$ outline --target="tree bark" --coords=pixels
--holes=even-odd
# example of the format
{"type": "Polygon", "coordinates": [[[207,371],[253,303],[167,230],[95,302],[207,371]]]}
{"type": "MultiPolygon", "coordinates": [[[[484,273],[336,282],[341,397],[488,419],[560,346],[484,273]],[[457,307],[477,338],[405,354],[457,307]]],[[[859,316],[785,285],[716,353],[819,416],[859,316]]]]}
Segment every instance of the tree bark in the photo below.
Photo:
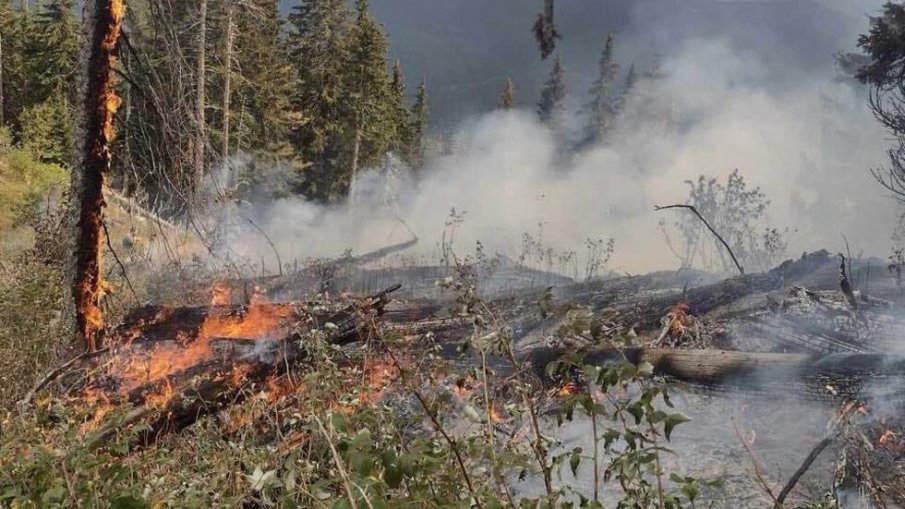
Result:
{"type": "Polygon", "coordinates": [[[361,126],[359,125],[356,130],[353,148],[353,155],[351,167],[351,173],[349,187],[349,206],[350,212],[354,212],[355,202],[355,186],[358,170],[362,132],[361,126]]]}
{"type": "Polygon", "coordinates": [[[194,169],[194,192],[199,193],[204,174],[205,150],[205,110],[206,46],[207,0],[200,0],[199,27],[196,70],[196,98],[195,109],[196,135],[193,153],[194,159],[193,163],[194,169]]]}
{"type": "Polygon", "coordinates": [[[3,82],[3,67],[4,59],[3,61],[2,40],[2,34],[0,34],[0,126],[4,125],[4,105],[3,82]]]}
{"type": "MultiPolygon", "coordinates": [[[[709,386],[723,385],[755,389],[778,387],[783,391],[794,390],[794,384],[820,383],[821,388],[829,383],[842,395],[850,388],[872,377],[901,377],[905,369],[905,361],[889,355],[880,354],[848,353],[815,356],[808,354],[742,352],[710,349],[688,350],[660,348],[632,347],[628,348],[598,348],[585,351],[583,359],[584,364],[603,366],[612,362],[626,361],[636,365],[647,363],[653,367],[654,373],[685,382],[709,386]]],[[[539,348],[528,353],[527,359],[537,375],[544,379],[549,379],[546,370],[548,364],[569,354],[569,350],[552,348],[539,348]]]]}
{"type": "Polygon", "coordinates": [[[82,51],[87,75],[82,102],[82,125],[81,168],[72,173],[72,189],[78,211],[75,235],[75,262],[73,284],[77,338],[91,352],[99,347],[104,323],[100,303],[103,287],[100,269],[103,238],[104,181],[112,160],[112,140],[114,136],[114,116],[121,102],[114,89],[115,83],[111,72],[116,60],[115,51],[126,7],[123,0],[94,0],[87,4],[86,26],[89,33],[82,51]]]}
{"type": "Polygon", "coordinates": [[[233,52],[235,32],[236,31],[234,16],[235,7],[233,2],[227,2],[226,37],[224,86],[223,97],[223,151],[222,156],[225,160],[229,155],[230,139],[231,103],[231,83],[233,52]]]}

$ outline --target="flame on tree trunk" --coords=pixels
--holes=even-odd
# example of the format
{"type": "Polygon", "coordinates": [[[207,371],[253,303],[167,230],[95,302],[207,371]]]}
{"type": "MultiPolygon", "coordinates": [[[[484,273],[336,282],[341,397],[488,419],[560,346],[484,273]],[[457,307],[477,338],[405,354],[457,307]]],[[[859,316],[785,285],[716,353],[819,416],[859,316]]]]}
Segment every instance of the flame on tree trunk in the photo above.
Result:
{"type": "Polygon", "coordinates": [[[74,294],[77,334],[88,350],[97,350],[100,342],[99,334],[103,327],[103,315],[99,305],[103,290],[100,253],[103,241],[103,210],[105,206],[103,191],[105,176],[110,167],[112,158],[112,140],[114,136],[114,116],[122,101],[114,91],[115,82],[111,71],[116,61],[115,50],[126,8],[124,0],[94,0],[93,15],[88,17],[89,23],[93,21],[87,41],[87,77],[83,100],[83,126],[84,140],[81,171],[74,174],[74,196],[77,202],[78,212],[75,247],[74,294]]]}

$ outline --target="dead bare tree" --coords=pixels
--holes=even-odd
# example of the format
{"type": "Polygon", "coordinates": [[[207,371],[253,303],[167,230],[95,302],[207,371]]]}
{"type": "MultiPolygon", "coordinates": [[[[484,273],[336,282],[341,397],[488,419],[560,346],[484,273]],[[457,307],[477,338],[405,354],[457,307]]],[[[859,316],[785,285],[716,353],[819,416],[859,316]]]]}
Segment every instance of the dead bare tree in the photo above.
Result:
{"type": "Polygon", "coordinates": [[[194,187],[195,192],[199,192],[204,174],[205,152],[205,112],[206,44],[207,4],[207,0],[201,0],[199,8],[199,20],[197,44],[196,78],[195,118],[196,126],[195,141],[193,149],[194,187]]]}
{"type": "Polygon", "coordinates": [[[72,187],[77,213],[74,248],[73,295],[74,299],[77,338],[90,352],[98,349],[104,324],[100,303],[103,287],[101,272],[101,247],[103,243],[103,210],[105,206],[103,191],[105,177],[111,167],[112,155],[111,144],[114,137],[114,116],[121,102],[114,89],[115,83],[112,73],[117,45],[126,8],[124,0],[95,0],[86,4],[85,29],[87,33],[83,43],[82,54],[86,75],[81,103],[81,164],[79,170],[72,172],[72,187]]]}
{"type": "Polygon", "coordinates": [[[223,143],[222,156],[224,158],[229,157],[230,133],[231,109],[231,84],[233,61],[233,51],[236,32],[235,15],[235,5],[233,1],[227,2],[226,13],[226,35],[224,61],[223,107],[222,118],[223,143]]]}

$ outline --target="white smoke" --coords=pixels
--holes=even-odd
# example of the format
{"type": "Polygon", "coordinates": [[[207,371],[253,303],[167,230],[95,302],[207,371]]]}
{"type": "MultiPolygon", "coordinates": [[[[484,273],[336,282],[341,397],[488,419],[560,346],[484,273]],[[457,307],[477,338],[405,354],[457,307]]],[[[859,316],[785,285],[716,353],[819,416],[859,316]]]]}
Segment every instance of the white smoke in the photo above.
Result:
{"type": "MultiPolygon", "coordinates": [[[[886,136],[869,111],[864,91],[831,75],[801,77],[794,87],[774,88],[765,77],[765,64],[758,55],[742,54],[719,40],[688,41],[663,61],[664,79],[648,90],[641,89],[628,104],[627,112],[644,110],[652,100],[669,106],[672,123],[634,121],[629,113],[610,142],[570,157],[557,150],[557,136],[536,122],[533,111],[494,112],[461,124],[453,136],[451,155],[432,155],[417,178],[407,178],[404,170],[388,181],[384,168],[364,173],[356,184],[359,191],[352,213],[347,206],[322,207],[297,198],[246,211],[271,236],[284,261],[315,256],[336,256],[348,249],[358,253],[407,239],[408,233],[395,218],[402,219],[422,241],[412,251],[430,262],[451,209],[467,212],[456,234],[457,249],[470,250],[478,239],[490,251],[518,257],[524,232],[536,234],[542,224],[544,244],[559,251],[581,250],[586,238],[616,238],[614,269],[634,272],[678,266],[658,229],[659,220],[675,221],[677,211],[653,212],[654,205],[685,202],[688,189],[682,182],[704,174],[723,178],[736,167],[752,186],[760,186],[771,200],[770,223],[791,229],[790,252],[820,249],[841,250],[841,234],[846,234],[854,251],[884,256],[889,248],[889,237],[897,218],[897,209],[868,171],[885,163],[886,136]]],[[[248,230],[232,246],[250,258],[272,257],[271,249],[255,230],[248,230]]],[[[574,111],[568,121],[572,130],[585,121],[574,111]]]]}

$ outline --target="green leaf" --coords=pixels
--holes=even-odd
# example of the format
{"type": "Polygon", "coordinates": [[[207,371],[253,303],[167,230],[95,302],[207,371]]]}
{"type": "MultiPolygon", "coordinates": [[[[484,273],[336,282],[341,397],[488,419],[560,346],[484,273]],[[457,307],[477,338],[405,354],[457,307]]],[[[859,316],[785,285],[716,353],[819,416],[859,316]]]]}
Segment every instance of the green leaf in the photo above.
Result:
{"type": "Polygon", "coordinates": [[[0,494],[0,501],[5,500],[13,499],[20,495],[19,489],[14,486],[6,486],[0,494]]]}
{"type": "Polygon", "coordinates": [[[396,466],[392,465],[384,469],[383,476],[383,480],[387,485],[389,487],[393,489],[397,488],[401,483],[404,477],[402,470],[396,466]]]}
{"type": "Polygon", "coordinates": [[[570,468],[574,477],[577,477],[577,471],[579,466],[581,462],[581,457],[580,455],[582,451],[581,447],[576,447],[572,452],[569,462],[570,468]]]}
{"type": "Polygon", "coordinates": [[[41,499],[44,504],[51,504],[59,502],[63,500],[67,493],[66,488],[60,485],[57,485],[43,493],[41,499]]]}
{"type": "Polygon", "coordinates": [[[689,501],[695,501],[699,493],[697,488],[694,483],[690,482],[683,485],[681,489],[684,495],[687,497],[689,501]]]}
{"type": "Polygon", "coordinates": [[[341,432],[345,430],[346,424],[345,418],[342,414],[338,413],[334,413],[330,415],[330,416],[334,429],[341,432]]]}
{"type": "Polygon", "coordinates": [[[143,509],[149,507],[148,503],[143,499],[130,495],[116,497],[110,504],[111,509],[143,509]]]}
{"type": "Polygon", "coordinates": [[[370,475],[373,464],[373,458],[369,454],[358,452],[352,452],[350,455],[349,461],[352,471],[361,476],[362,477],[366,477],[370,475]]]}
{"type": "Polygon", "coordinates": [[[669,440],[673,429],[678,425],[683,423],[690,422],[692,419],[686,415],[680,412],[667,415],[664,421],[664,433],[668,441],[669,440]]]}

